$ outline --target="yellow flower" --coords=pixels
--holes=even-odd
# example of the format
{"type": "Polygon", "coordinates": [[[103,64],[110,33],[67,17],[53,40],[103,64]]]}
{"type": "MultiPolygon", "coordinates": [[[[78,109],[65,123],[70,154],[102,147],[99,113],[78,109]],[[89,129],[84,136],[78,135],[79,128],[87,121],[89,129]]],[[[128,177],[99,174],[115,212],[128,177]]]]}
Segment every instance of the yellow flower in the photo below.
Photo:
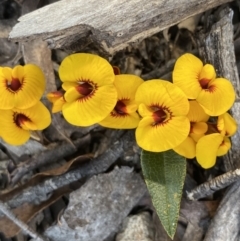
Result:
{"type": "Polygon", "coordinates": [[[218,117],[218,121],[216,125],[211,125],[208,131],[209,133],[201,138],[199,140],[196,146],[196,157],[199,164],[204,168],[210,168],[215,165],[217,156],[221,156],[226,154],[230,148],[231,147],[231,143],[228,137],[233,135],[236,132],[237,128],[237,124],[235,120],[227,113],[224,113],[224,114],[218,117]]]}
{"type": "Polygon", "coordinates": [[[8,67],[0,67],[0,109],[14,109],[12,108],[24,109],[28,108],[36,104],[40,99],[44,91],[45,87],[45,79],[43,73],[40,68],[32,64],[28,64],[24,66],[17,65],[12,69],[8,67]]]}
{"type": "Polygon", "coordinates": [[[174,151],[178,153],[178,154],[190,159],[194,158],[196,155],[196,144],[199,139],[207,132],[208,128],[208,126],[206,122],[209,118],[209,117],[204,111],[202,107],[194,100],[193,101],[189,101],[189,107],[190,105],[189,111],[187,115],[191,125],[190,131],[188,136],[181,144],[174,148],[173,149],[174,151]]]}
{"type": "Polygon", "coordinates": [[[177,60],[173,72],[173,83],[183,90],[183,91],[189,99],[196,99],[198,103],[202,106],[205,112],[209,115],[214,116],[218,116],[226,112],[233,105],[235,98],[235,93],[231,82],[226,79],[222,78],[216,78],[216,74],[213,66],[209,64],[203,65],[202,61],[193,55],[191,54],[184,54],[177,60]]]}
{"type": "Polygon", "coordinates": [[[37,104],[27,109],[0,110],[0,116],[1,136],[4,141],[12,145],[21,145],[25,143],[30,137],[30,131],[37,130],[42,130],[49,126],[51,122],[51,117],[49,112],[47,108],[39,101],[37,104]]]}
{"type": "Polygon", "coordinates": [[[52,109],[52,113],[56,113],[60,111],[61,111],[63,106],[66,101],[65,101],[63,93],[59,91],[54,91],[56,92],[51,92],[47,94],[47,99],[53,104],[52,109]]]}
{"type": "Polygon", "coordinates": [[[189,110],[189,104],[187,98],[180,88],[167,81],[161,80],[149,80],[140,85],[136,93],[136,101],[140,103],[138,111],[143,118],[140,122],[136,130],[136,139],[139,146],[147,151],[160,152],[165,151],[173,148],[177,146],[185,140],[189,133],[190,127],[190,122],[186,116],[189,110]]]}
{"type": "Polygon", "coordinates": [[[112,66],[104,59],[96,55],[80,53],[78,54],[73,54],[65,58],[61,64],[59,70],[59,76],[63,83],[62,87],[65,91],[64,98],[66,102],[62,107],[62,112],[65,119],[71,124],[79,126],[88,126],[99,122],[105,118],[113,109],[117,101],[117,91],[113,83],[115,77],[112,66]]]}
{"type": "Polygon", "coordinates": [[[140,117],[137,112],[138,106],[135,100],[135,94],[138,87],[144,82],[140,77],[133,75],[122,74],[120,75],[116,75],[114,83],[118,93],[118,99],[116,104],[114,108],[108,116],[103,120],[99,124],[105,127],[121,129],[129,129],[136,128],[140,120],[140,117]]]}

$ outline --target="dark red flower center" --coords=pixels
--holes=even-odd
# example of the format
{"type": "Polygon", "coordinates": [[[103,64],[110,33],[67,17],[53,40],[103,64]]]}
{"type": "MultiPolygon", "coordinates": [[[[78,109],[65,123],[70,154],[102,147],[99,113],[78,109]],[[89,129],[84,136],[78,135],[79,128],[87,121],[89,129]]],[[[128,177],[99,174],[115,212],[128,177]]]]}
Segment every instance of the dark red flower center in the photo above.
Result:
{"type": "Polygon", "coordinates": [[[127,112],[125,103],[123,101],[119,100],[118,102],[117,100],[117,103],[114,108],[115,112],[119,114],[119,115],[123,115],[127,113],[125,112],[127,112]]]}
{"type": "Polygon", "coordinates": [[[76,88],[78,92],[82,95],[87,96],[91,94],[94,89],[92,85],[87,82],[83,82],[79,84],[76,88]]]}
{"type": "Polygon", "coordinates": [[[203,90],[204,89],[208,89],[208,85],[210,81],[211,80],[207,79],[204,78],[199,81],[199,82],[203,90]]]}
{"type": "Polygon", "coordinates": [[[15,91],[19,90],[22,84],[21,83],[19,79],[12,78],[12,81],[10,82],[7,81],[7,87],[13,91],[15,91]]]}
{"type": "Polygon", "coordinates": [[[157,110],[153,112],[154,124],[155,125],[161,124],[162,123],[166,120],[167,116],[167,113],[163,110],[165,109],[159,108],[157,110]]]}
{"type": "Polygon", "coordinates": [[[24,123],[28,121],[31,121],[28,117],[21,113],[15,113],[14,117],[14,121],[17,126],[21,128],[24,123]]]}

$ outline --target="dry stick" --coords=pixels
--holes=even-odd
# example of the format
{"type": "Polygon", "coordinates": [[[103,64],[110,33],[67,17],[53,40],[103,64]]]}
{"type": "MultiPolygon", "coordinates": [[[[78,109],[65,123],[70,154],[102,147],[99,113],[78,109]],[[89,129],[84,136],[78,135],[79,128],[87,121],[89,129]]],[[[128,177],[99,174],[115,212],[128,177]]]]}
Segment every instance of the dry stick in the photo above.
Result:
{"type": "Polygon", "coordinates": [[[206,197],[221,189],[222,189],[228,186],[234,182],[240,179],[240,169],[236,169],[235,171],[231,171],[217,177],[213,179],[208,182],[204,183],[199,186],[195,188],[190,192],[187,193],[187,195],[188,199],[193,201],[202,198],[206,197]]]}
{"type": "Polygon", "coordinates": [[[0,201],[0,212],[2,212],[4,214],[18,226],[20,227],[23,232],[29,235],[37,241],[49,241],[49,239],[44,237],[43,237],[36,232],[23,222],[16,217],[12,212],[7,205],[0,201]]]}
{"type": "Polygon", "coordinates": [[[75,141],[74,140],[75,149],[73,145],[66,141],[64,141],[60,144],[52,149],[44,151],[44,152],[36,154],[29,158],[24,164],[20,164],[17,169],[16,168],[12,174],[11,173],[12,178],[11,183],[13,187],[26,173],[27,173],[38,168],[47,164],[53,163],[67,156],[71,155],[76,152],[78,148],[87,143],[89,143],[90,139],[90,134],[89,134],[84,137],[75,141]]]}
{"type": "Polygon", "coordinates": [[[126,150],[130,147],[134,146],[135,142],[133,131],[129,131],[123,135],[119,140],[112,144],[108,150],[105,153],[91,161],[85,163],[80,167],[78,169],[72,170],[64,174],[59,176],[55,176],[37,185],[26,189],[21,193],[16,195],[10,200],[6,201],[10,208],[14,208],[19,206],[25,203],[33,203],[37,204],[46,200],[47,200],[53,191],[80,179],[87,177],[106,171],[126,150]]]}
{"type": "MultiPolygon", "coordinates": [[[[235,91],[236,91],[237,99],[231,110],[232,110],[232,114],[238,122],[240,119],[240,94],[239,81],[235,58],[233,40],[233,27],[232,22],[233,12],[228,8],[227,8],[220,12],[220,19],[216,24],[212,25],[211,29],[209,33],[200,35],[198,43],[201,45],[199,49],[201,57],[204,57],[205,61],[214,65],[217,71],[217,76],[222,76],[228,79],[233,83],[235,91]]],[[[239,225],[240,219],[239,215],[240,209],[240,205],[236,205],[236,203],[240,198],[240,190],[239,186],[240,182],[236,182],[231,186],[221,202],[217,211],[207,231],[204,241],[236,240],[239,240],[239,225]]],[[[232,147],[228,155],[224,159],[225,168],[229,171],[239,168],[240,144],[240,129],[231,139],[232,143],[232,147]]],[[[204,190],[205,194],[211,186],[205,185],[206,189],[204,190]]],[[[220,186],[224,187],[223,182],[220,186]]],[[[199,193],[203,191],[199,189],[199,193]]],[[[236,175],[232,175],[233,178],[236,175]]],[[[228,178],[226,178],[227,183],[228,178]]]]}

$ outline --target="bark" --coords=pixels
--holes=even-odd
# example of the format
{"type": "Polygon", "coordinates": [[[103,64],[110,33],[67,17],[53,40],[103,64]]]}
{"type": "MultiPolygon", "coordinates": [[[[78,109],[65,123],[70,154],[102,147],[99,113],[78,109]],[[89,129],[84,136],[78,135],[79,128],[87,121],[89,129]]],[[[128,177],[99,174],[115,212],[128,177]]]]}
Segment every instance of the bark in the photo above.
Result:
{"type": "Polygon", "coordinates": [[[62,0],[25,15],[19,19],[20,22],[14,27],[10,34],[10,39],[17,41],[26,41],[30,39],[42,38],[47,41],[51,48],[64,48],[79,51],[89,44],[93,43],[106,54],[112,54],[117,51],[122,49],[132,43],[137,42],[194,15],[198,14],[225,3],[230,2],[229,0],[166,0],[157,1],[155,0],[134,0],[130,1],[126,0],[113,0],[109,2],[109,0],[102,0],[100,5],[98,0],[85,1],[77,0],[62,0]]]}

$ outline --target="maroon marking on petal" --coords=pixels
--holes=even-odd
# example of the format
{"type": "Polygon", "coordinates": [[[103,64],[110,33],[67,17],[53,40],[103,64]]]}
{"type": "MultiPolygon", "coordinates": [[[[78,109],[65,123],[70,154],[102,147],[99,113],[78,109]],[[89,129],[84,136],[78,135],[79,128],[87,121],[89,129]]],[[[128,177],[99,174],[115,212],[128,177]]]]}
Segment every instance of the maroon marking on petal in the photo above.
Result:
{"type": "Polygon", "coordinates": [[[114,108],[115,112],[120,115],[124,115],[128,113],[127,112],[126,106],[124,102],[120,100],[118,100],[114,108]]]}
{"type": "Polygon", "coordinates": [[[153,112],[152,116],[154,120],[154,123],[153,121],[152,126],[156,126],[163,125],[167,124],[172,118],[172,112],[168,109],[170,108],[164,107],[166,106],[163,107],[158,104],[154,104],[150,106],[150,108],[153,112]]]}
{"type": "Polygon", "coordinates": [[[14,122],[20,129],[21,127],[24,123],[28,121],[28,122],[32,122],[31,121],[28,117],[21,113],[14,113],[13,119],[14,117],[14,122]]]}
{"type": "Polygon", "coordinates": [[[7,88],[13,91],[16,91],[20,89],[22,85],[20,81],[19,80],[19,79],[12,78],[12,81],[10,82],[9,83],[6,79],[7,88]]]}
{"type": "Polygon", "coordinates": [[[167,115],[163,109],[160,109],[158,110],[153,113],[153,117],[154,119],[155,125],[160,124],[167,118],[167,115]]]}
{"type": "Polygon", "coordinates": [[[76,88],[77,90],[81,95],[88,96],[93,90],[94,89],[92,85],[87,82],[82,82],[84,83],[80,83],[76,88]]]}
{"type": "Polygon", "coordinates": [[[207,79],[203,78],[204,79],[199,80],[200,86],[201,84],[202,89],[208,89],[208,85],[210,81],[211,80],[207,79]]]}
{"type": "Polygon", "coordinates": [[[116,66],[112,66],[113,70],[115,75],[120,75],[120,69],[116,66]]]}

